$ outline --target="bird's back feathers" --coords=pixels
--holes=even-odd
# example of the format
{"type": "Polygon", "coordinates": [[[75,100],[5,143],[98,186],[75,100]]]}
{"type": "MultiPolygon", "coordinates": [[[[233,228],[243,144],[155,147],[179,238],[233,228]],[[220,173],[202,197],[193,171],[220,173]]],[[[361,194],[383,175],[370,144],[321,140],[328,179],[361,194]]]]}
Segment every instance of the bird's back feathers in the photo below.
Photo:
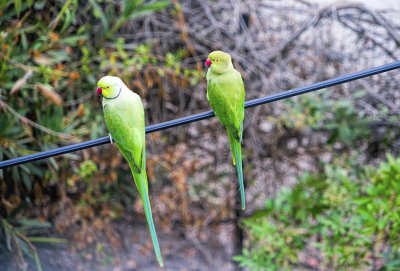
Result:
{"type": "Polygon", "coordinates": [[[207,92],[207,97],[215,113],[222,123],[239,141],[242,136],[241,133],[241,124],[244,119],[244,108],[245,94],[243,82],[239,72],[238,73],[233,67],[231,70],[223,74],[215,74],[209,68],[207,79],[208,83],[207,92]]]}

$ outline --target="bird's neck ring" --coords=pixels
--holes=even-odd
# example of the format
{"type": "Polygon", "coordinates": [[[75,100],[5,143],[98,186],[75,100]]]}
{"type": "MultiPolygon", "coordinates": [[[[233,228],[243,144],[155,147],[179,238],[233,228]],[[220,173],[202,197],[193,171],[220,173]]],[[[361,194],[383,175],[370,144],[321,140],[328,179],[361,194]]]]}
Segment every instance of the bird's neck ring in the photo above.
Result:
{"type": "Polygon", "coordinates": [[[118,94],[114,97],[109,97],[111,98],[107,97],[106,97],[102,95],[103,98],[108,99],[115,99],[119,97],[121,93],[122,89],[122,86],[121,86],[119,91],[118,94]]]}

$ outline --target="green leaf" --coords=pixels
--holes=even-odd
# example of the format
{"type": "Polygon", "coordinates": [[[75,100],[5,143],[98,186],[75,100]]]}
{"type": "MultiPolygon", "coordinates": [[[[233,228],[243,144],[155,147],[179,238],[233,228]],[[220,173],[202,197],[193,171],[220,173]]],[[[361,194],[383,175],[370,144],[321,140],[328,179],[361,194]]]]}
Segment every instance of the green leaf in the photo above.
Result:
{"type": "Polygon", "coordinates": [[[351,142],[352,138],[352,137],[351,131],[347,123],[342,123],[339,127],[339,135],[342,141],[347,144],[351,142]]]}
{"type": "Polygon", "coordinates": [[[361,205],[365,204],[371,201],[371,198],[367,197],[357,197],[359,198],[354,198],[353,201],[355,203],[357,203],[361,205]]]}
{"type": "Polygon", "coordinates": [[[68,59],[69,57],[68,52],[67,54],[66,50],[58,50],[56,51],[48,51],[49,57],[50,55],[52,59],[51,62],[56,63],[60,63],[68,59]]]}
{"type": "Polygon", "coordinates": [[[130,0],[124,0],[122,3],[122,16],[126,18],[128,18],[134,11],[138,4],[138,1],[130,0]]]}
{"type": "Polygon", "coordinates": [[[25,209],[27,205],[27,203],[24,199],[17,207],[13,209],[11,213],[10,213],[8,217],[9,219],[11,218],[15,218],[16,215],[19,214],[20,211],[25,209]]]}
{"type": "Polygon", "coordinates": [[[37,270],[39,271],[43,271],[39,257],[37,252],[34,252],[34,257],[36,265],[37,270]]]}
{"type": "Polygon", "coordinates": [[[39,220],[33,219],[28,219],[24,218],[17,221],[19,225],[18,228],[21,232],[22,231],[26,232],[31,230],[46,229],[51,227],[51,224],[48,222],[40,222],[39,220]]]}
{"type": "Polygon", "coordinates": [[[71,45],[72,46],[76,46],[78,42],[82,40],[86,40],[88,39],[88,35],[77,35],[73,36],[70,36],[65,38],[59,41],[61,42],[59,43],[71,45]]]}
{"type": "Polygon", "coordinates": [[[144,10],[153,11],[153,12],[161,10],[165,8],[170,4],[170,0],[165,0],[163,1],[159,1],[152,3],[146,4],[140,7],[140,10],[144,10]]]}
{"type": "Polygon", "coordinates": [[[354,99],[358,99],[364,97],[366,94],[367,93],[365,89],[360,89],[362,90],[359,90],[353,93],[352,96],[354,99]]]}
{"type": "Polygon", "coordinates": [[[36,2],[35,0],[34,8],[37,10],[42,10],[44,7],[46,3],[46,0],[37,0],[36,2]]]}
{"type": "Polygon", "coordinates": [[[22,1],[20,0],[15,0],[14,5],[15,10],[18,15],[18,17],[20,13],[22,8],[22,1]]]}
{"type": "Polygon", "coordinates": [[[127,15],[125,16],[129,19],[134,19],[153,13],[153,12],[161,10],[168,6],[170,2],[169,0],[165,1],[159,1],[152,3],[140,6],[137,10],[138,11],[131,11],[129,15],[127,15]]]}
{"type": "Polygon", "coordinates": [[[14,181],[15,182],[19,183],[21,179],[20,176],[19,172],[17,167],[13,167],[12,170],[12,174],[14,181]]]}
{"type": "Polygon", "coordinates": [[[22,32],[21,35],[21,42],[23,50],[26,51],[28,50],[28,43],[27,38],[24,32],[22,32]]]}
{"type": "MultiPolygon", "coordinates": [[[[109,30],[109,25],[107,19],[107,18],[104,13],[100,6],[99,6],[95,0],[89,0],[90,5],[93,7],[93,13],[95,17],[100,19],[103,25],[105,33],[106,32],[109,30]]],[[[135,1],[131,1],[129,2],[133,2],[135,1]]]]}
{"type": "Polygon", "coordinates": [[[49,160],[49,161],[56,171],[57,170],[59,169],[59,166],[55,160],[54,157],[50,157],[49,160]]]}
{"type": "Polygon", "coordinates": [[[8,224],[5,223],[5,221],[3,221],[3,228],[5,235],[7,249],[11,252],[12,251],[11,242],[11,233],[10,233],[8,228],[8,224]]]}
{"type": "Polygon", "coordinates": [[[388,221],[386,219],[382,218],[381,218],[378,223],[378,229],[380,230],[384,229],[388,221]]]}
{"type": "Polygon", "coordinates": [[[65,243],[69,242],[67,240],[62,238],[44,237],[28,237],[29,241],[37,243],[51,243],[56,244],[65,243]]]}
{"type": "Polygon", "coordinates": [[[391,260],[386,264],[385,264],[384,268],[379,269],[382,270],[399,270],[400,268],[400,259],[393,259],[395,260],[391,260]]]}
{"type": "Polygon", "coordinates": [[[334,130],[330,136],[327,141],[327,144],[331,144],[335,143],[336,139],[337,141],[338,135],[338,130],[334,130]]]}
{"type": "Polygon", "coordinates": [[[22,171],[21,173],[22,179],[23,182],[28,191],[31,191],[32,187],[32,184],[29,177],[27,173],[22,171]]]}
{"type": "Polygon", "coordinates": [[[386,155],[387,161],[388,159],[389,164],[395,164],[396,162],[395,163],[395,158],[389,153],[387,153],[386,155]]]}
{"type": "Polygon", "coordinates": [[[69,26],[73,18],[73,17],[70,10],[68,9],[66,9],[65,12],[65,19],[62,27],[60,31],[60,33],[63,33],[69,26]]]}

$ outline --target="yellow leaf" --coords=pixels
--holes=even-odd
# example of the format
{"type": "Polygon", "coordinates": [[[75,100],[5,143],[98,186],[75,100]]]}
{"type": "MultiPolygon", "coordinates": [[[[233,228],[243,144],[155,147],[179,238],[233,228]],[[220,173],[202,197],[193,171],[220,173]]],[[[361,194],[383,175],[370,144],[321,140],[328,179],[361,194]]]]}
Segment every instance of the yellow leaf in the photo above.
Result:
{"type": "Polygon", "coordinates": [[[111,64],[115,64],[116,58],[115,60],[115,55],[111,55],[110,58],[110,62],[111,64]]]}

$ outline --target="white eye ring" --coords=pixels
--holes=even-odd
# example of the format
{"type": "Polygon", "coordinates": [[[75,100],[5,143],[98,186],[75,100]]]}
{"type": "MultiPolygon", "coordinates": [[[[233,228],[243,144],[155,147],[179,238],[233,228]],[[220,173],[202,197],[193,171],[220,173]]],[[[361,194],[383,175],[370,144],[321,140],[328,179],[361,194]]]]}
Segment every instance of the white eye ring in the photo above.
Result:
{"type": "Polygon", "coordinates": [[[215,59],[215,62],[219,62],[218,58],[216,61],[215,59]]]}

